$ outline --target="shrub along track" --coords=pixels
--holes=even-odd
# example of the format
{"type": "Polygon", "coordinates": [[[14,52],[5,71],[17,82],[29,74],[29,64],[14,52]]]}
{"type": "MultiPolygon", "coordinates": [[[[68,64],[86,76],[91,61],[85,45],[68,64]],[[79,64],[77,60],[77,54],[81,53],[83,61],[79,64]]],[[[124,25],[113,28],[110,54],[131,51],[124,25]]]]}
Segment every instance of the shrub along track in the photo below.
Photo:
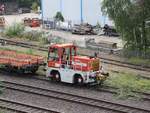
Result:
{"type": "MultiPolygon", "coordinates": [[[[138,70],[143,71],[149,74],[150,72],[150,67],[143,66],[141,65],[137,65],[126,62],[121,61],[112,59],[106,58],[99,56],[103,61],[102,62],[104,63],[113,65],[127,68],[138,70]]],[[[48,49],[47,47],[40,46],[33,44],[16,41],[13,41],[9,39],[6,39],[0,38],[0,43],[5,44],[19,46],[27,48],[30,48],[35,49],[41,51],[46,51],[47,53],[48,49]]],[[[83,48],[85,49],[81,48],[78,48],[80,49],[78,50],[83,52],[80,54],[85,55],[94,55],[95,52],[99,52],[95,50],[90,50],[83,48]]],[[[146,78],[150,78],[150,76],[142,76],[146,78]]]]}
{"type": "Polygon", "coordinates": [[[105,110],[117,112],[124,113],[134,112],[135,113],[137,112],[146,113],[150,112],[150,109],[139,108],[137,107],[132,107],[130,106],[117,103],[116,103],[109,101],[97,99],[86,97],[81,96],[68,93],[61,92],[59,91],[55,91],[50,89],[46,89],[33,86],[20,84],[11,82],[3,81],[4,84],[6,89],[15,90],[15,91],[19,91],[29,94],[33,94],[42,96],[51,98],[65,101],[74,103],[84,105],[93,107],[101,109],[105,109],[105,110]]]}

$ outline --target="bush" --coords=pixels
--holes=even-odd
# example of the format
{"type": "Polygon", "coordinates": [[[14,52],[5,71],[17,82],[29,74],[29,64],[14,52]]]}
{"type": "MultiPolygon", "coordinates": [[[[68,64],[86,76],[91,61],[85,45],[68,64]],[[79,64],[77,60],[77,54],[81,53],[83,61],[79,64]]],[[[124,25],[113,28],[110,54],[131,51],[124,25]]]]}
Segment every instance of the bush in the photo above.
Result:
{"type": "Polygon", "coordinates": [[[33,41],[38,41],[40,37],[41,39],[43,32],[31,31],[27,32],[25,32],[23,33],[21,38],[27,39],[33,41]]]}
{"type": "Polygon", "coordinates": [[[56,19],[54,20],[61,21],[63,22],[64,20],[64,18],[61,12],[57,12],[54,18],[56,19]]]}
{"type": "Polygon", "coordinates": [[[5,36],[7,36],[11,38],[12,37],[19,37],[24,31],[25,30],[25,26],[21,24],[17,23],[14,23],[14,24],[6,28],[4,32],[5,36]]]}
{"type": "Polygon", "coordinates": [[[62,37],[56,37],[49,39],[51,43],[60,44],[65,43],[66,40],[61,38],[62,37]]]}
{"type": "Polygon", "coordinates": [[[38,9],[38,3],[37,2],[33,2],[31,7],[33,11],[37,11],[38,9]]]}
{"type": "Polygon", "coordinates": [[[25,26],[21,24],[17,23],[15,23],[10,26],[6,28],[4,32],[5,36],[12,37],[17,37],[21,35],[24,31],[25,30],[25,26]]]}
{"type": "Polygon", "coordinates": [[[48,44],[49,43],[48,38],[48,37],[50,34],[44,32],[32,31],[28,31],[30,32],[25,32],[22,34],[22,38],[32,41],[37,41],[41,43],[42,44],[48,44]]]}

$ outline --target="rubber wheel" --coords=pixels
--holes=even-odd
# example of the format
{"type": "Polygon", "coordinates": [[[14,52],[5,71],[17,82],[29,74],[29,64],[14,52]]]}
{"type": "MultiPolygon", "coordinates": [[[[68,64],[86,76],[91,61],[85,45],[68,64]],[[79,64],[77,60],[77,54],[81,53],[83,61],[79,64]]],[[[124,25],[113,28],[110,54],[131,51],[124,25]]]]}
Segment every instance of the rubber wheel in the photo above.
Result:
{"type": "Polygon", "coordinates": [[[55,82],[60,82],[61,81],[60,74],[59,73],[56,73],[52,74],[51,80],[55,82]]]}
{"type": "Polygon", "coordinates": [[[75,82],[75,84],[82,85],[83,85],[83,78],[81,76],[77,76],[79,77],[76,77],[75,82]]]}

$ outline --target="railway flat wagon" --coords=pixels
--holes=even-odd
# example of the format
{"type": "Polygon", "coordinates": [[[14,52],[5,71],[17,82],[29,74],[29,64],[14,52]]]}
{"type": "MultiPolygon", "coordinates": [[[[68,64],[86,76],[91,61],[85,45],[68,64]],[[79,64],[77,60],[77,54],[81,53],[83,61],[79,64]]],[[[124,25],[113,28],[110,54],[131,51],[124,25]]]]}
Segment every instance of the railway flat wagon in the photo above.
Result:
{"type": "Polygon", "coordinates": [[[24,53],[20,53],[15,51],[5,50],[0,50],[0,65],[4,65],[3,66],[8,68],[10,72],[11,71],[17,71],[22,73],[29,72],[34,73],[38,70],[39,66],[43,65],[44,63],[44,57],[33,55],[26,54],[24,53]]]}

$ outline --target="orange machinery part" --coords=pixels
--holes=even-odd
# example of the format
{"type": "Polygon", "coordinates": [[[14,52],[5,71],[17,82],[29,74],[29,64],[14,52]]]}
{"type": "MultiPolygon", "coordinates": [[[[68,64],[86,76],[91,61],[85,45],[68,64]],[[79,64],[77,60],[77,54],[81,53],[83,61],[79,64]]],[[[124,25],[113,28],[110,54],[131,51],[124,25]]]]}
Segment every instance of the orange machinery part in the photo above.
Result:
{"type": "Polygon", "coordinates": [[[30,55],[22,53],[19,53],[15,51],[4,50],[0,50],[0,64],[7,65],[9,65],[19,67],[30,65],[36,64],[40,64],[44,63],[44,58],[40,56],[30,55]]]}
{"type": "Polygon", "coordinates": [[[77,70],[85,71],[89,71],[93,70],[98,71],[99,69],[99,61],[100,63],[99,59],[91,58],[90,58],[86,56],[75,56],[74,55],[73,60],[75,63],[74,62],[73,67],[77,70]]]}
{"type": "Polygon", "coordinates": [[[24,18],[23,22],[24,20],[24,25],[32,27],[40,27],[41,23],[40,19],[36,18],[24,18]]]}

